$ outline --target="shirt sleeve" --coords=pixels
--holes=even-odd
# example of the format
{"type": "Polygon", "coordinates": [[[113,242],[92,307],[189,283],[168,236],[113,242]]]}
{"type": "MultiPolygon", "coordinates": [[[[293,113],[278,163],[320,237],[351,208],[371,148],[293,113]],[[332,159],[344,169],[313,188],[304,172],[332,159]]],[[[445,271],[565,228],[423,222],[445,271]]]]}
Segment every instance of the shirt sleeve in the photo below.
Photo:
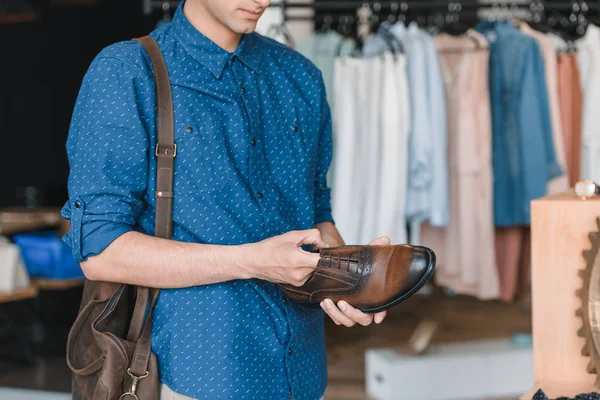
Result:
{"type": "Polygon", "coordinates": [[[120,235],[132,230],[143,207],[142,199],[147,186],[149,137],[144,122],[141,91],[149,89],[135,68],[117,59],[96,57],[85,76],[77,99],[66,144],[70,173],[68,181],[68,200],[61,210],[61,216],[70,220],[71,228],[61,239],[70,246],[73,255],[77,262],[85,261],[89,256],[99,254],[120,235]]]}
{"type": "Polygon", "coordinates": [[[319,82],[321,95],[321,119],[318,143],[317,164],[315,180],[315,224],[326,222],[331,222],[335,224],[332,214],[331,203],[331,190],[328,186],[327,181],[327,173],[332,160],[332,120],[330,108],[327,101],[325,84],[320,74],[319,82]]]}

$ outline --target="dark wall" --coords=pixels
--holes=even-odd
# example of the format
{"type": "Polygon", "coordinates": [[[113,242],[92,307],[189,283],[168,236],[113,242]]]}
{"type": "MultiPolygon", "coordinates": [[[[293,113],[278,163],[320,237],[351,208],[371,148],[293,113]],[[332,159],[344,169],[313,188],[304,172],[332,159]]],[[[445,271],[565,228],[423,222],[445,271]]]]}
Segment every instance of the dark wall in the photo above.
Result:
{"type": "Polygon", "coordinates": [[[104,0],[88,6],[55,6],[51,0],[34,2],[41,17],[38,21],[25,23],[0,24],[0,207],[30,205],[61,206],[67,198],[66,184],[68,176],[68,166],[65,145],[72,112],[82,79],[91,61],[102,48],[112,43],[148,33],[153,29],[157,16],[147,17],[142,14],[141,0],[104,0]]]}

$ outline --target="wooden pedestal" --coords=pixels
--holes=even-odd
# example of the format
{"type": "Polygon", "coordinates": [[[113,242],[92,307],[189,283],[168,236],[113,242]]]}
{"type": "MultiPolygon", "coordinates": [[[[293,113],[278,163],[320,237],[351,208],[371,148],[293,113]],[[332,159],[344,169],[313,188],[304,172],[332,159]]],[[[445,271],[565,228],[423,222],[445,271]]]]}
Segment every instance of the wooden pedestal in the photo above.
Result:
{"type": "Polygon", "coordinates": [[[576,290],[582,287],[582,280],[578,275],[578,270],[583,269],[586,264],[581,251],[591,248],[588,236],[589,232],[599,230],[596,221],[600,214],[600,199],[581,200],[572,193],[564,193],[537,200],[532,203],[532,309],[535,388],[521,399],[531,400],[537,390],[542,389],[548,397],[555,398],[563,396],[571,398],[583,393],[600,392],[594,386],[595,376],[587,373],[586,367],[590,359],[580,354],[585,342],[583,338],[577,336],[577,331],[582,325],[582,319],[575,316],[575,311],[581,307],[581,299],[575,295],[576,290]]]}

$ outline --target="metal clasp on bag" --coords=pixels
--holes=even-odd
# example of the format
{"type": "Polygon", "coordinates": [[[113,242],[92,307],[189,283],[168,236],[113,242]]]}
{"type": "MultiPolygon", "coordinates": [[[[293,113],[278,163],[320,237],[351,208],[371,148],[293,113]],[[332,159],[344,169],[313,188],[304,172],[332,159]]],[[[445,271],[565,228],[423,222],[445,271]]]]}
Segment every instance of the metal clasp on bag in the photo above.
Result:
{"type": "Polygon", "coordinates": [[[132,379],[132,383],[129,392],[127,392],[121,395],[119,399],[120,400],[128,396],[132,397],[136,400],[140,400],[136,394],[138,382],[149,376],[148,370],[144,375],[140,376],[136,376],[132,373],[130,368],[128,368],[127,373],[132,379]]]}
{"type": "MultiPolygon", "coordinates": [[[[163,155],[167,156],[171,155],[169,153],[171,149],[170,147],[166,146],[162,148],[161,149],[160,144],[156,144],[155,150],[155,154],[158,158],[159,155],[163,155]]],[[[177,146],[174,142],[173,146],[172,157],[175,158],[177,154],[177,146]]]]}

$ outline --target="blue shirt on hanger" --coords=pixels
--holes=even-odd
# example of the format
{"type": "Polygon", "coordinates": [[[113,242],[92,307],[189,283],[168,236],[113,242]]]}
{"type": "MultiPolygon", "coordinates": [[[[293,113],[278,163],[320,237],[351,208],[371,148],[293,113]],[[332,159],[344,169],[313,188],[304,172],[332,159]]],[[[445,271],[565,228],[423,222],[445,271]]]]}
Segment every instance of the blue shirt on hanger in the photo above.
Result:
{"type": "Polygon", "coordinates": [[[494,208],[494,218],[496,226],[516,226],[529,224],[531,219],[530,202],[535,199],[546,195],[547,181],[562,174],[555,156],[543,60],[540,48],[536,40],[522,33],[509,21],[496,22],[482,21],[477,26],[477,30],[486,36],[490,44],[490,73],[489,77],[493,130],[494,208]]]}
{"type": "MultiPolygon", "coordinates": [[[[316,223],[333,221],[326,175],[332,157],[331,118],[322,76],[314,65],[294,50],[255,33],[244,36],[237,50],[229,54],[194,28],[183,13],[181,2],[171,23],[151,33],[163,52],[171,78],[175,115],[175,139],[176,145],[173,215],[173,239],[184,242],[233,245],[255,242],[293,230],[313,228],[316,223]]],[[[304,306],[288,300],[275,284],[259,280],[240,280],[219,284],[179,289],[162,290],[153,316],[152,347],[158,358],[161,380],[174,391],[197,399],[288,399],[291,389],[295,400],[316,400],[323,395],[327,380],[323,311],[318,307],[304,306]]],[[[79,263],[99,253],[120,235],[133,230],[153,236],[155,216],[155,184],[156,106],[155,85],[149,60],[139,43],[128,40],[105,48],[93,61],[83,81],[75,108],[66,147],[71,170],[68,183],[69,198],[60,213],[72,222],[70,231],[63,237],[79,263]]]]}

